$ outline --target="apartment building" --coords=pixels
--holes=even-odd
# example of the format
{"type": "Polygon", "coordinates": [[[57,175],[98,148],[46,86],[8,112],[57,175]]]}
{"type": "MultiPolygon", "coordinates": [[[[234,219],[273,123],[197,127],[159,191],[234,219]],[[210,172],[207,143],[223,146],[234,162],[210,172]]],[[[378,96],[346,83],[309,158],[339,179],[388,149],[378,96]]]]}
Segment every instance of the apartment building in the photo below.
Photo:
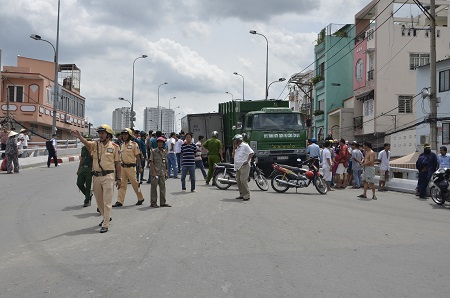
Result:
{"type": "Polygon", "coordinates": [[[158,118],[158,107],[147,107],[144,111],[144,127],[145,131],[153,130],[154,131],[159,130],[165,133],[173,132],[176,130],[175,121],[175,114],[173,109],[169,109],[164,107],[159,108],[160,117],[158,118]],[[159,118],[159,124],[157,122],[159,118]]]}
{"type": "MultiPolygon", "coordinates": [[[[429,63],[430,43],[430,20],[421,12],[406,18],[399,16],[398,9],[407,9],[410,4],[410,11],[418,10],[416,4],[411,4],[398,0],[374,0],[355,15],[356,35],[354,46],[354,59],[353,63],[354,71],[353,83],[354,89],[354,107],[353,123],[355,138],[359,140],[370,140],[375,147],[381,148],[384,142],[391,142],[391,151],[393,156],[399,156],[414,152],[416,148],[416,129],[412,129],[398,133],[392,133],[415,122],[417,118],[415,111],[422,99],[417,94],[416,68],[429,63]]],[[[441,60],[450,54],[449,43],[450,39],[449,18],[448,8],[450,1],[441,1],[437,0],[436,17],[437,22],[436,33],[437,40],[436,44],[437,60],[441,60]]],[[[429,9],[429,1],[420,1],[424,6],[429,9]]],[[[429,86],[429,77],[424,83],[429,86]]]]}
{"type": "Polygon", "coordinates": [[[315,76],[311,81],[314,86],[314,95],[313,120],[314,134],[320,142],[326,137],[328,132],[332,132],[334,138],[350,138],[353,134],[352,130],[346,128],[352,127],[351,120],[353,117],[351,108],[344,107],[344,102],[353,96],[353,86],[352,82],[353,72],[353,54],[355,30],[353,24],[338,25],[340,24],[330,24],[318,34],[317,44],[314,49],[315,55],[315,76]]]}
{"type": "MultiPolygon", "coordinates": [[[[437,92],[436,97],[438,102],[437,117],[443,119],[443,121],[437,121],[438,133],[437,144],[439,149],[440,146],[447,146],[450,152],[450,69],[450,58],[446,59],[441,61],[437,61],[436,66],[436,88],[437,92]]],[[[416,68],[417,78],[416,84],[417,84],[416,94],[422,93],[423,90],[429,91],[430,71],[430,65],[416,68]]],[[[416,133],[416,139],[417,151],[422,150],[424,143],[430,143],[430,124],[424,124],[415,127],[416,133]]],[[[419,121],[426,119],[430,113],[430,104],[429,97],[425,96],[420,96],[418,104],[414,106],[417,119],[419,121]]],[[[428,93],[424,92],[425,95],[428,93]]]]}
{"type": "Polygon", "coordinates": [[[129,107],[120,107],[122,108],[117,108],[113,111],[112,116],[112,128],[115,132],[119,132],[123,130],[125,128],[130,128],[131,126],[131,108],[129,107]]]}
{"type": "MultiPolygon", "coordinates": [[[[18,56],[17,61],[17,66],[4,66],[1,72],[0,102],[1,106],[0,117],[4,122],[8,109],[12,122],[12,126],[17,130],[24,126],[35,134],[34,141],[41,141],[45,138],[51,138],[53,117],[54,89],[54,77],[55,63],[51,62],[18,56]]],[[[85,125],[85,98],[80,95],[80,80],[81,70],[74,64],[60,64],[58,70],[58,96],[56,106],[56,118],[57,138],[62,139],[71,139],[70,131],[74,129],[84,133],[85,125]]]]}

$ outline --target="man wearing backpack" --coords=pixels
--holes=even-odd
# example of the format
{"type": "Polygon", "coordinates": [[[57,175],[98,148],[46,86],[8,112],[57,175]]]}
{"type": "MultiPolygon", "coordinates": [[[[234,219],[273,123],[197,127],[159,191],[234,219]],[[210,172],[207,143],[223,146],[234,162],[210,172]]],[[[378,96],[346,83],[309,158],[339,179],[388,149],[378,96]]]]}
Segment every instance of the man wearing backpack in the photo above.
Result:
{"type": "Polygon", "coordinates": [[[416,163],[416,167],[419,172],[418,187],[419,197],[426,200],[426,195],[427,187],[433,173],[437,170],[439,165],[436,154],[431,151],[431,147],[428,143],[424,143],[424,152],[420,154],[420,155],[416,163]]]}

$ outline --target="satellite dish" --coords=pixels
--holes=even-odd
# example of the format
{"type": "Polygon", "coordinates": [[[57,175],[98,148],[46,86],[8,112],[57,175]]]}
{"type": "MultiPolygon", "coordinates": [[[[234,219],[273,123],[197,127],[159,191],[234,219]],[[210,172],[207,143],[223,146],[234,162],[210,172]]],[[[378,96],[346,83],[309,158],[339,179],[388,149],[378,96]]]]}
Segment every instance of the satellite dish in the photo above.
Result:
{"type": "Polygon", "coordinates": [[[423,88],[422,91],[422,99],[424,99],[430,96],[430,92],[429,92],[428,88],[423,88]]]}

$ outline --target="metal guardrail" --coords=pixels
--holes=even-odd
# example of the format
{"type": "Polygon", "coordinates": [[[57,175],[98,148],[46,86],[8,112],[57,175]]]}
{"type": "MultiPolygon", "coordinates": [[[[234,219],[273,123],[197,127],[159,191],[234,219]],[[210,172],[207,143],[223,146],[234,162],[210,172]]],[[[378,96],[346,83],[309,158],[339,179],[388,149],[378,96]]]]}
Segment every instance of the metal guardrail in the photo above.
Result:
{"type": "MultiPolygon", "coordinates": [[[[45,145],[46,142],[28,142],[28,148],[26,149],[19,149],[19,154],[21,151],[22,155],[22,158],[29,157],[33,157],[49,155],[45,145]]],[[[79,140],[75,139],[76,140],[56,140],[58,149],[69,149],[78,148],[80,143],[79,140]]],[[[0,150],[0,154],[2,154],[6,151],[3,151],[0,150]]]]}

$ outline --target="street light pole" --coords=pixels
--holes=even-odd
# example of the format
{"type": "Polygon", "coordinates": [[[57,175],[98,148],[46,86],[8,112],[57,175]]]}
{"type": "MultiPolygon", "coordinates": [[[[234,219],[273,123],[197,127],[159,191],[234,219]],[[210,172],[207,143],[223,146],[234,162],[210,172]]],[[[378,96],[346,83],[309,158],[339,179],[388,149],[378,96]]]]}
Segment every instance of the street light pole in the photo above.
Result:
{"type": "Polygon", "coordinates": [[[169,111],[170,109],[170,103],[172,99],[176,99],[176,97],[173,97],[169,99],[169,111]]]}
{"type": "Polygon", "coordinates": [[[59,92],[58,75],[58,71],[59,67],[58,60],[59,36],[59,32],[60,10],[60,0],[58,0],[57,26],[56,48],[50,41],[42,39],[40,35],[33,34],[30,36],[32,39],[44,41],[48,43],[53,47],[54,51],[54,62],[55,66],[54,77],[54,93],[52,123],[52,134],[57,132],[56,123],[56,122],[57,101],[59,97],[58,90],[59,92]]]}
{"type": "Polygon", "coordinates": [[[242,101],[245,101],[245,94],[244,96],[245,90],[245,81],[244,76],[236,72],[234,72],[234,76],[235,75],[241,76],[243,80],[242,95],[242,101]]]}
{"type": "Polygon", "coordinates": [[[157,131],[159,130],[160,114],[160,102],[159,91],[161,86],[164,85],[169,84],[166,82],[163,83],[158,86],[158,99],[157,108],[158,112],[157,123],[157,131]]]}
{"type": "Polygon", "coordinates": [[[178,106],[174,108],[173,111],[173,115],[174,115],[172,123],[172,131],[173,131],[174,127],[176,131],[175,123],[176,125],[175,120],[175,110],[178,108],[180,108],[180,106],[178,106]]]}
{"type": "Polygon", "coordinates": [[[134,59],[133,63],[133,67],[132,84],[132,90],[131,107],[131,121],[130,125],[132,130],[134,127],[134,115],[135,117],[134,108],[134,88],[135,70],[135,64],[136,60],[140,59],[141,58],[146,58],[149,56],[145,55],[141,55],[141,56],[134,59]]]}
{"type": "MultiPolygon", "coordinates": [[[[182,114],[180,113],[182,112],[178,113],[174,116],[174,117],[176,121],[176,115],[177,116],[182,114]]],[[[177,130],[178,127],[179,126],[175,127],[176,132],[178,129],[177,130]]],[[[175,120],[175,124],[176,122],[175,120]]]]}
{"type": "MultiPolygon", "coordinates": [[[[126,101],[131,104],[129,105],[132,106],[132,102],[130,102],[130,101],[123,98],[124,97],[119,97],[118,99],[122,101],[126,101]]],[[[133,116],[131,112],[129,114],[129,119],[131,119],[133,116]]],[[[131,126],[132,120],[130,120],[130,126],[131,126]]]]}
{"type": "Polygon", "coordinates": [[[286,80],[285,78],[280,78],[276,81],[271,82],[267,88],[266,94],[268,95],[268,90],[270,86],[274,83],[278,82],[282,82],[286,80]]]}
{"type": "Polygon", "coordinates": [[[232,101],[234,101],[234,97],[233,94],[227,91],[224,93],[229,94],[232,96],[232,101]]]}
{"type": "Polygon", "coordinates": [[[269,45],[268,40],[265,35],[262,34],[257,32],[254,30],[250,30],[249,33],[251,34],[263,36],[265,38],[267,46],[266,47],[266,86],[265,84],[266,88],[265,89],[266,93],[265,100],[269,99],[268,98],[268,51],[269,45]]]}

